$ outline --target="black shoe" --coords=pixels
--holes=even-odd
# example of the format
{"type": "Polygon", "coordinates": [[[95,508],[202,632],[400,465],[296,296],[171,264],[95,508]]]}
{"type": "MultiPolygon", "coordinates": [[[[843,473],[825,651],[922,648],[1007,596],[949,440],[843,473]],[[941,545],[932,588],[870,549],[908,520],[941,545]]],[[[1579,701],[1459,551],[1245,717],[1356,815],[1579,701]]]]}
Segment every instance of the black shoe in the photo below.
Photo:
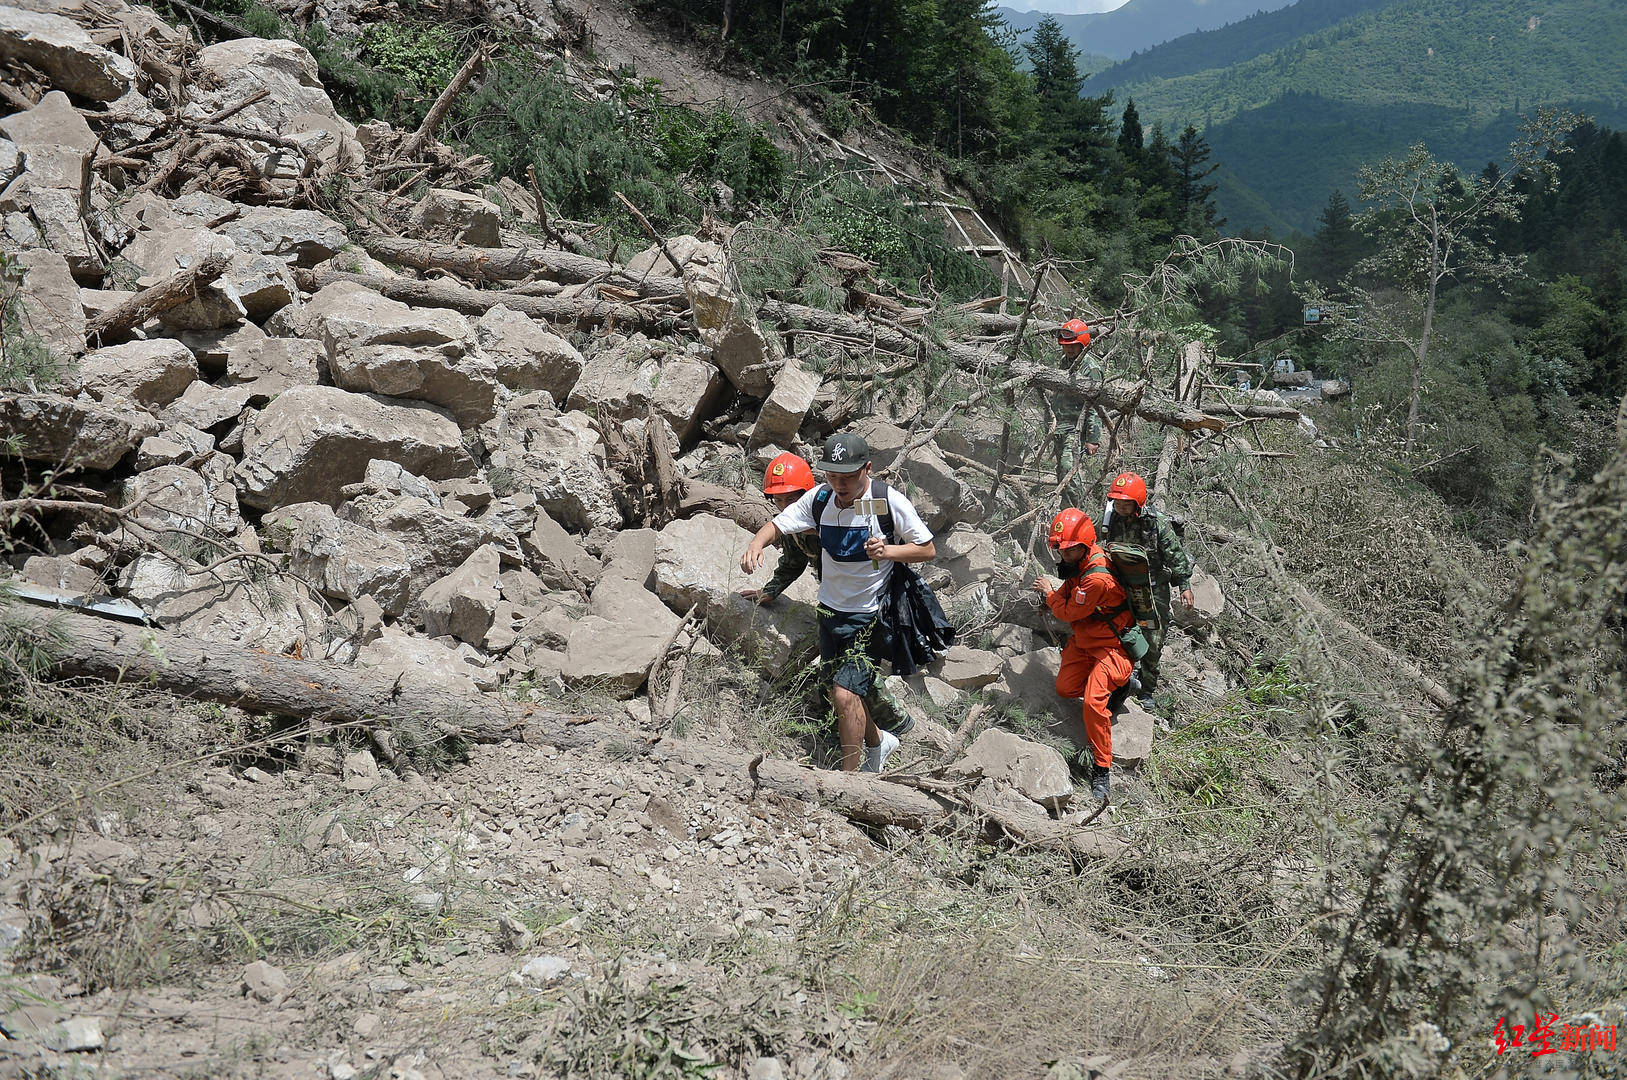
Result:
{"type": "Polygon", "coordinates": [[[1091,764],[1091,789],[1093,797],[1103,803],[1109,802],[1110,793],[1110,768],[1091,764]]]}

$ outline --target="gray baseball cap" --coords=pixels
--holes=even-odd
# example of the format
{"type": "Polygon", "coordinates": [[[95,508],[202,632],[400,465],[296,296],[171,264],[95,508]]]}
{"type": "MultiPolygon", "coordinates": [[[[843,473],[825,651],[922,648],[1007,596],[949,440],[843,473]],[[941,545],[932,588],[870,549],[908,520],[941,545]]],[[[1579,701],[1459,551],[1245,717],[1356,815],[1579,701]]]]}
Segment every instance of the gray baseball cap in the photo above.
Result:
{"type": "Polygon", "coordinates": [[[820,471],[834,473],[853,473],[861,470],[871,462],[870,449],[865,439],[856,433],[842,433],[833,436],[825,443],[821,459],[816,466],[820,471]]]}

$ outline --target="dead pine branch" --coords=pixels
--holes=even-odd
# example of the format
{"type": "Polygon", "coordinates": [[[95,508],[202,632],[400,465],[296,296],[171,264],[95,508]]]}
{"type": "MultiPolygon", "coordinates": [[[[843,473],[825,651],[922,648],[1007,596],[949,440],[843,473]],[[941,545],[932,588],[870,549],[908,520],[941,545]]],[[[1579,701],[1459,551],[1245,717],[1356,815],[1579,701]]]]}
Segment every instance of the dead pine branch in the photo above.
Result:
{"type": "Polygon", "coordinates": [[[433,138],[434,133],[457,98],[485,65],[491,54],[491,45],[481,45],[464,63],[432,105],[418,129],[403,142],[397,154],[398,159],[413,160],[425,144],[433,138]]]}
{"type": "Polygon", "coordinates": [[[86,329],[86,342],[93,347],[98,347],[124,335],[150,318],[176,307],[196,297],[199,291],[219,278],[229,266],[232,255],[223,251],[212,251],[192,267],[178,271],[159,283],[139,291],[135,295],[91,320],[86,329]]]}

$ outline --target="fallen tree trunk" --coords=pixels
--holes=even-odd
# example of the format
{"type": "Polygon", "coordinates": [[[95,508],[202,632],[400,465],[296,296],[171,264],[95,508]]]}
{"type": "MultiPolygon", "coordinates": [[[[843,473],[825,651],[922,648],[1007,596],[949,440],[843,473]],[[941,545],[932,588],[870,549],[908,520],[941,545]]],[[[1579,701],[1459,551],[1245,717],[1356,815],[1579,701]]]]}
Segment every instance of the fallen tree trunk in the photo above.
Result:
{"type": "Polygon", "coordinates": [[[770,502],[754,492],[738,490],[691,479],[681,482],[681,495],[678,505],[678,516],[686,518],[699,514],[707,514],[732,519],[743,528],[754,533],[775,516],[776,510],[770,502]]]}
{"type": "Polygon", "coordinates": [[[86,342],[94,347],[104,344],[111,338],[121,338],[133,328],[153,317],[195,298],[199,289],[211,284],[225,272],[231,261],[230,252],[212,251],[192,267],[177,271],[161,282],[141,290],[121,303],[90,320],[86,328],[86,342]]]}
{"type": "MultiPolygon", "coordinates": [[[[372,721],[397,733],[416,730],[483,743],[514,739],[572,750],[638,739],[641,735],[606,721],[567,715],[482,694],[467,694],[401,678],[389,679],[334,662],[306,660],[218,644],[173,632],[71,612],[18,606],[10,613],[13,630],[50,643],[55,677],[87,677],[124,685],[138,684],[189,699],[214,702],[260,713],[326,723],[372,721]]],[[[944,824],[957,811],[954,804],[923,791],[866,774],[845,774],[787,762],[767,761],[715,744],[662,737],[643,747],[646,757],[749,778],[752,784],[792,798],[816,801],[858,822],[918,830],[944,824]]],[[[1041,845],[1076,855],[1111,846],[1108,841],[1059,826],[1041,845]]]]}
{"type": "Polygon", "coordinates": [[[681,279],[651,276],[643,277],[614,264],[566,251],[530,244],[492,248],[426,243],[409,239],[370,234],[361,243],[371,256],[418,270],[443,269],[481,282],[519,281],[538,274],[549,279],[570,285],[603,282],[635,290],[641,297],[671,302],[687,308],[689,299],[681,279]]]}
{"type": "Polygon", "coordinates": [[[572,322],[584,327],[610,325],[632,327],[659,334],[680,328],[682,324],[673,312],[600,299],[524,296],[498,291],[484,291],[424,281],[331,271],[295,270],[296,281],[303,290],[312,291],[337,282],[351,282],[369,288],[391,299],[416,306],[445,308],[469,315],[480,315],[500,304],[536,319],[557,322],[572,322]]]}

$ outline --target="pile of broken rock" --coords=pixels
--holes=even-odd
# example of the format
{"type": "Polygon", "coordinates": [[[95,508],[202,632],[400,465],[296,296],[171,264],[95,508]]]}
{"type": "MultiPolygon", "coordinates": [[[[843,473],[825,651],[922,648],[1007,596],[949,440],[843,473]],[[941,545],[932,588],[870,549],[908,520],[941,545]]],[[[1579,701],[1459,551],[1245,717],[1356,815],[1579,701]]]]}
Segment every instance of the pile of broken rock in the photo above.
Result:
{"type": "MultiPolygon", "coordinates": [[[[340,661],[476,692],[562,684],[637,697],[691,612],[710,642],[774,672],[806,662],[815,648],[811,578],[767,608],[745,602],[737,560],[758,507],[740,485],[781,449],[805,450],[828,432],[830,394],[741,300],[722,225],[710,237],[674,237],[616,268],[551,248],[506,226],[537,218],[537,205],[513,182],[432,188],[409,208],[380,197],[358,210],[396,235],[353,246],[345,226],[315,206],[313,181],[345,172],[361,191],[405,140],[380,122],[354,127],[335,111],[308,52],[292,42],[243,38],[188,51],[184,35],[143,7],[34,1],[0,9],[0,56],[37,79],[15,90],[30,105],[0,119],[0,221],[22,275],[12,287],[23,325],[57,361],[57,378],[0,394],[0,424],[9,455],[94,493],[41,511],[20,576],[47,590],[128,597],[160,625],[218,643],[340,661]],[[400,250],[402,235],[414,245],[460,245],[537,258],[536,274],[564,281],[504,290],[445,287],[379,262],[367,251],[400,250]],[[684,497],[727,476],[738,512],[696,513],[684,497]],[[629,474],[629,455],[669,461],[671,476],[629,474]],[[160,79],[172,57],[187,56],[185,80],[160,79]]],[[[1077,707],[1054,698],[1052,628],[1035,609],[1004,604],[1018,553],[977,528],[986,510],[934,440],[910,447],[907,429],[878,416],[859,421],[885,475],[907,487],[939,536],[940,560],[928,573],[954,610],[973,611],[991,627],[986,650],[960,647],[903,688],[920,704],[947,707],[972,691],[1012,697],[1079,739],[1077,707]]],[[[943,431],[958,456],[988,457],[998,444],[974,424],[943,431]]],[[[1152,719],[1132,709],[1118,743],[1127,764],[1146,754],[1152,719]]],[[[1224,692],[1219,671],[1182,647],[1196,685],[1224,692]]],[[[484,163],[463,158],[440,169],[444,184],[482,176],[484,163]]],[[[1211,618],[1223,602],[1212,588],[1204,607],[1211,618]]],[[[435,161],[458,158],[431,140],[435,161]]]]}

